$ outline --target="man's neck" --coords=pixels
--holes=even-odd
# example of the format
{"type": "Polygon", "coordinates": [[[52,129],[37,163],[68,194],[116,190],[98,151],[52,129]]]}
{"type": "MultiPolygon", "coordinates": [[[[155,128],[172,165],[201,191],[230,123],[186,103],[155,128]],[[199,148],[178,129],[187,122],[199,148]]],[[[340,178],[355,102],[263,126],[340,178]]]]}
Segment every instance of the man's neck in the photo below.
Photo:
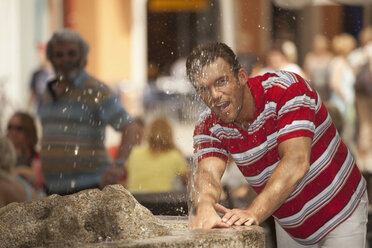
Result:
{"type": "Polygon", "coordinates": [[[247,83],[244,88],[244,96],[243,101],[242,108],[238,117],[234,123],[240,127],[244,129],[246,129],[250,126],[254,119],[255,109],[255,103],[254,98],[248,85],[247,83]]]}
{"type": "Polygon", "coordinates": [[[57,81],[57,82],[54,87],[54,91],[57,98],[58,97],[62,95],[69,90],[69,89],[73,84],[72,82],[64,81],[57,81]]]}

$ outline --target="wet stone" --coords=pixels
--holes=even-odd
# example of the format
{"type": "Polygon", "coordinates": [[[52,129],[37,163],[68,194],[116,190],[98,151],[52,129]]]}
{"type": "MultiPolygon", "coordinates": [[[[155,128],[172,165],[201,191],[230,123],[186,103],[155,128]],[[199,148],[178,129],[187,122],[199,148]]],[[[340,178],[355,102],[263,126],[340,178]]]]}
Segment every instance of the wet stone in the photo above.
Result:
{"type": "Polygon", "coordinates": [[[0,209],[0,241],[1,247],[53,247],[57,246],[64,247],[79,247],[78,243],[94,243],[106,241],[125,240],[156,237],[169,234],[170,230],[161,220],[157,218],[146,208],[139,204],[131,194],[120,185],[106,186],[102,191],[97,189],[82,191],[73,195],[63,196],[54,195],[38,200],[26,203],[12,203],[0,209]]]}
{"type": "Polygon", "coordinates": [[[86,248],[91,247],[189,247],[248,247],[261,248],[265,247],[265,237],[263,228],[258,226],[246,227],[242,226],[225,229],[201,230],[189,230],[187,217],[171,216],[155,216],[146,208],[139,204],[133,196],[119,184],[105,187],[102,191],[97,189],[84,191],[68,196],[53,195],[42,199],[26,203],[13,203],[0,209],[0,241],[1,247],[78,247],[86,248]]]}

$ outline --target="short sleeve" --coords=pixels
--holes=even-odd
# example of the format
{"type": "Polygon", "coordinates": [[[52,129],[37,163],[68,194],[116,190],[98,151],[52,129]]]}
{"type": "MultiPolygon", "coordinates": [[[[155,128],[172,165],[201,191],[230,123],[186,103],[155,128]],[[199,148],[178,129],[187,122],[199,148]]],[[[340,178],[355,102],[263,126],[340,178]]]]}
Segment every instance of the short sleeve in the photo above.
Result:
{"type": "Polygon", "coordinates": [[[99,107],[99,111],[102,121],[112,126],[115,130],[119,131],[120,130],[127,124],[132,121],[133,121],[133,117],[129,115],[122,105],[120,99],[113,94],[110,95],[110,96],[105,99],[99,107]]]}
{"type": "Polygon", "coordinates": [[[209,129],[214,125],[215,121],[211,118],[208,118],[203,121],[199,122],[196,126],[194,132],[193,140],[194,152],[194,166],[203,159],[209,157],[218,157],[227,162],[228,157],[228,153],[223,144],[221,140],[216,137],[209,129]]]}

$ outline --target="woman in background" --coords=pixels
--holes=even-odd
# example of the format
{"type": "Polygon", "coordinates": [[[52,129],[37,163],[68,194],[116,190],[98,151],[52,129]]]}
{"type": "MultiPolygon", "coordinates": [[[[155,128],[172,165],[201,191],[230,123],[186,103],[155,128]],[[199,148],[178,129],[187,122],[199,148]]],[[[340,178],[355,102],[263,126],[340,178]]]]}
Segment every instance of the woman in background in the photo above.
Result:
{"type": "Polygon", "coordinates": [[[349,54],[356,48],[356,40],[352,35],[345,33],[334,36],[332,42],[332,46],[335,56],[332,60],[329,67],[330,82],[330,97],[329,99],[330,103],[337,107],[343,117],[344,126],[342,134],[341,134],[346,144],[353,150],[354,146],[354,135],[356,116],[354,101],[355,101],[355,93],[354,89],[355,79],[355,74],[347,59],[349,54]]]}
{"type": "Polygon", "coordinates": [[[41,171],[41,167],[40,156],[36,149],[38,141],[37,131],[36,127],[35,122],[32,116],[24,112],[16,112],[10,119],[8,122],[7,131],[7,137],[12,143],[15,149],[17,158],[16,165],[14,169],[15,173],[27,181],[36,189],[41,190],[44,184],[44,179],[41,171]]]}
{"type": "Polygon", "coordinates": [[[166,119],[159,118],[153,121],[150,125],[146,133],[146,138],[147,144],[140,146],[135,146],[132,150],[127,162],[128,177],[127,186],[128,190],[134,193],[153,193],[168,192],[176,190],[175,184],[180,177],[184,183],[187,181],[187,163],[185,158],[176,147],[173,140],[173,134],[172,127],[166,119]]]}
{"type": "Polygon", "coordinates": [[[304,71],[307,77],[311,82],[315,88],[319,93],[323,101],[328,100],[329,96],[329,82],[328,67],[334,55],[329,51],[329,41],[324,35],[318,34],[313,38],[312,50],[306,54],[304,61],[304,71]]]}

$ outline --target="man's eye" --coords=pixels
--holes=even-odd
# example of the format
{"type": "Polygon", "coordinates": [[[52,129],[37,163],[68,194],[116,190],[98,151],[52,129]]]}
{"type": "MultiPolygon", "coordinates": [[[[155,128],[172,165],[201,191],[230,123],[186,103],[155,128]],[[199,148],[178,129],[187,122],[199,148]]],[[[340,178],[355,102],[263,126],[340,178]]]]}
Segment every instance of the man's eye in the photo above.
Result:
{"type": "Polygon", "coordinates": [[[216,81],[216,86],[218,87],[225,86],[227,84],[228,80],[228,78],[226,77],[224,77],[216,81]]]}
{"type": "Polygon", "coordinates": [[[64,53],[62,52],[58,52],[54,53],[54,56],[59,58],[62,57],[63,57],[64,53]]]}
{"type": "Polygon", "coordinates": [[[68,51],[68,56],[71,57],[75,57],[77,55],[77,51],[73,50],[69,50],[71,51],[68,51]]]}

